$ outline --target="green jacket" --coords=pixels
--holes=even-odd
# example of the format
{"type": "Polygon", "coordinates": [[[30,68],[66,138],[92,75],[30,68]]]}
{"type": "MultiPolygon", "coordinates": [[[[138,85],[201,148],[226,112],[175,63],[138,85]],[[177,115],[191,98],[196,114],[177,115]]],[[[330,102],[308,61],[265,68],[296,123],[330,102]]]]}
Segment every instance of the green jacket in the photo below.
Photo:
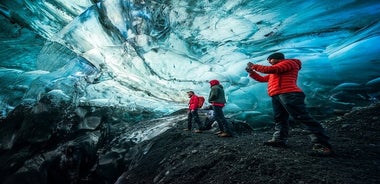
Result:
{"type": "Polygon", "coordinates": [[[211,90],[209,94],[208,102],[212,104],[215,103],[221,104],[225,104],[226,102],[224,90],[222,85],[219,84],[211,86],[211,90]]]}

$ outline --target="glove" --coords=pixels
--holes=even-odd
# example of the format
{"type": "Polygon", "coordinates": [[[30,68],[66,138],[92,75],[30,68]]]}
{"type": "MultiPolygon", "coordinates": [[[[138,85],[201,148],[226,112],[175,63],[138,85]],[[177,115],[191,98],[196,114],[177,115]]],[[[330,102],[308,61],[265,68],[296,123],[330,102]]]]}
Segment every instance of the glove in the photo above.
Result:
{"type": "Polygon", "coordinates": [[[251,73],[253,70],[251,68],[253,65],[253,63],[249,62],[248,61],[247,66],[245,69],[248,73],[251,73]]]}

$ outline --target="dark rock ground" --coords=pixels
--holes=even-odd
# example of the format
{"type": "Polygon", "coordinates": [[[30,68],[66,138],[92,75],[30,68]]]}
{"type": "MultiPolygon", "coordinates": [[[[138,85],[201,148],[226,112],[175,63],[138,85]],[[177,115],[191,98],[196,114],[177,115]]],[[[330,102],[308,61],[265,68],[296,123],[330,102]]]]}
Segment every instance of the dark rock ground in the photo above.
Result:
{"type": "Polygon", "coordinates": [[[335,153],[332,157],[315,157],[307,155],[311,146],[308,137],[299,125],[293,125],[289,142],[290,148],[275,148],[261,145],[271,137],[272,129],[268,128],[240,133],[231,138],[218,138],[213,131],[206,131],[202,133],[184,132],[185,122],[179,122],[176,128],[171,129],[151,140],[143,142],[133,147],[130,156],[132,160],[116,183],[122,184],[153,183],[199,184],[209,183],[222,184],[235,183],[244,183],[301,184],[321,183],[358,184],[375,184],[380,183],[380,104],[363,108],[359,108],[343,115],[322,121],[329,133],[335,153]]]}
{"type": "Polygon", "coordinates": [[[308,154],[311,147],[308,137],[300,124],[293,123],[288,148],[275,148],[263,146],[263,142],[271,138],[273,128],[252,129],[247,124],[235,121],[236,136],[229,138],[221,138],[215,135],[216,128],[202,133],[195,133],[182,130],[186,127],[186,110],[177,112],[167,117],[145,121],[136,120],[136,124],[127,123],[115,117],[127,113],[116,109],[94,109],[90,107],[71,108],[56,107],[42,102],[36,105],[17,108],[5,119],[0,121],[0,184],[68,184],[107,184],[111,183],[124,184],[241,184],[269,183],[276,184],[380,184],[380,103],[366,107],[356,108],[348,112],[339,111],[337,115],[330,118],[318,116],[330,135],[335,154],[330,157],[313,157],[308,154]],[[143,128],[157,124],[161,125],[167,121],[169,125],[157,127],[170,129],[151,139],[140,142],[129,140],[128,135],[138,130],[142,133],[149,130],[143,128]]]}

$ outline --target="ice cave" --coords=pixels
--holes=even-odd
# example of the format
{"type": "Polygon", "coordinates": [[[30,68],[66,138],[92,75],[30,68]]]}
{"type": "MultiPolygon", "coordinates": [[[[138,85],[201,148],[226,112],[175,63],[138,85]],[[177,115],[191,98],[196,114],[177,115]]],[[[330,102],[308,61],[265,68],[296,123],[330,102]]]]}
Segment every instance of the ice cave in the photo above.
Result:
{"type": "MultiPolygon", "coordinates": [[[[67,140],[56,145],[57,149],[70,141],[80,139],[68,138],[68,133],[80,130],[87,131],[82,139],[89,144],[97,144],[105,135],[98,126],[108,127],[107,132],[118,130],[123,139],[133,139],[139,142],[149,139],[168,129],[173,122],[158,119],[187,107],[188,99],[186,92],[191,90],[207,98],[210,89],[209,80],[218,79],[224,87],[227,100],[224,110],[226,117],[247,122],[255,128],[272,121],[272,107],[266,84],[257,82],[251,79],[245,69],[247,62],[269,65],[266,59],[272,52],[283,52],[287,58],[296,58],[302,61],[302,68],[299,73],[298,84],[306,94],[306,103],[315,115],[322,116],[378,102],[380,97],[380,2],[376,0],[303,1],[257,0],[0,0],[0,7],[0,113],[0,119],[17,118],[17,112],[28,112],[18,125],[3,126],[0,150],[10,150],[17,146],[22,147],[24,141],[35,144],[53,139],[52,130],[67,140]],[[53,121],[54,125],[44,126],[43,133],[26,134],[35,124],[53,121]],[[152,122],[124,131],[123,127],[134,125],[141,121],[152,122]],[[37,120],[39,116],[50,116],[49,120],[37,120]],[[59,116],[60,121],[51,116],[59,116]],[[80,121],[79,125],[72,123],[80,121]]],[[[35,157],[22,158],[28,162],[35,157]]]]}

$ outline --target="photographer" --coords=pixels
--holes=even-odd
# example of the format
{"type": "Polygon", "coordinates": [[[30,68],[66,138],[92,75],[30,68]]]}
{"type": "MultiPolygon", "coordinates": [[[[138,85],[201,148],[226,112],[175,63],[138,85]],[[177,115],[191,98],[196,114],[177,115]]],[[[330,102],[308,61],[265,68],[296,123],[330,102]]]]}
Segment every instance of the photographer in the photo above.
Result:
{"type": "Polygon", "coordinates": [[[273,112],[275,124],[275,131],[272,139],[264,143],[264,145],[279,147],[286,147],[288,138],[289,126],[289,114],[296,120],[304,124],[309,132],[311,140],[313,144],[312,154],[315,155],[325,156],[333,154],[331,146],[328,142],[329,138],[326,134],[324,129],[321,124],[312,118],[309,114],[304,103],[305,97],[304,93],[297,85],[298,72],[301,68],[301,61],[297,59],[286,59],[283,53],[276,52],[270,55],[266,60],[273,66],[266,66],[250,63],[252,62],[247,63],[246,71],[248,72],[250,77],[259,82],[268,82],[268,93],[272,100],[273,112]],[[264,76],[259,75],[257,72],[268,74],[264,76]]]}

